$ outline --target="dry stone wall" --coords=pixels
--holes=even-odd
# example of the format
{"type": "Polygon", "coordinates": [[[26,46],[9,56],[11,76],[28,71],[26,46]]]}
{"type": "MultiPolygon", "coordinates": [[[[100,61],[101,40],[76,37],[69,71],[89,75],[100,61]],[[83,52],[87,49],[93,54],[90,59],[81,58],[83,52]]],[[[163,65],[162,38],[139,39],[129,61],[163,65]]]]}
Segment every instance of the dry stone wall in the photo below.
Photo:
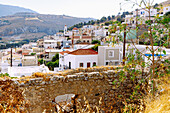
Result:
{"type": "Polygon", "coordinates": [[[121,85],[123,86],[118,88],[113,85],[113,81],[117,79],[118,82],[120,71],[112,70],[114,68],[109,68],[108,70],[104,70],[100,71],[98,70],[84,71],[76,73],[78,71],[73,70],[72,72],[68,72],[66,73],[68,74],[70,73],[70,75],[60,76],[58,75],[48,76],[45,78],[40,78],[42,77],[36,78],[32,78],[26,79],[26,78],[14,80],[16,84],[18,84],[24,91],[23,95],[24,94],[26,98],[30,103],[29,112],[32,113],[42,113],[45,108],[48,113],[51,108],[54,110],[54,107],[52,106],[52,102],[55,98],[55,97],[66,94],[78,94],[80,102],[83,104],[84,100],[83,102],[84,95],[91,105],[98,105],[99,103],[99,97],[102,97],[106,105],[110,103],[111,99],[109,99],[113,97],[118,93],[127,93],[127,99],[128,97],[128,92],[132,92],[131,91],[130,89],[134,86],[132,85],[130,80],[125,81],[123,85],[121,85]],[[72,74],[71,76],[71,73],[74,71],[76,72],[72,74]],[[97,72],[92,72],[95,71],[97,72]]]}

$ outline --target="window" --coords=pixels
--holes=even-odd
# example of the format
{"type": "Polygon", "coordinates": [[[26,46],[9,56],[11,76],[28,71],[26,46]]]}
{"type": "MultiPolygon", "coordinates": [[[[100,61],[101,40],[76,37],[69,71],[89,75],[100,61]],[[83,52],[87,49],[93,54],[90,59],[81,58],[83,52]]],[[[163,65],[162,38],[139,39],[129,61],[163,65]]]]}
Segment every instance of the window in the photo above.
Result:
{"type": "Polygon", "coordinates": [[[134,20],[132,22],[134,25],[134,20]]]}
{"type": "Polygon", "coordinates": [[[69,69],[71,69],[71,62],[69,62],[69,69]]]}
{"type": "Polygon", "coordinates": [[[106,65],[108,65],[108,62],[106,62],[106,65]]]}
{"type": "Polygon", "coordinates": [[[87,63],[87,68],[90,67],[90,62],[87,63]]]}
{"type": "Polygon", "coordinates": [[[86,41],[89,43],[89,40],[86,41]]]}
{"type": "Polygon", "coordinates": [[[114,50],[109,50],[108,55],[110,57],[114,57],[114,50]]]}
{"type": "Polygon", "coordinates": [[[80,63],[79,67],[83,67],[83,63],[80,63]]]}
{"type": "Polygon", "coordinates": [[[115,62],[115,65],[119,65],[119,62],[115,62]]]}
{"type": "Polygon", "coordinates": [[[108,36],[108,32],[106,32],[106,36],[108,36]]]}
{"type": "Polygon", "coordinates": [[[93,66],[96,66],[96,62],[93,62],[93,66]]]}

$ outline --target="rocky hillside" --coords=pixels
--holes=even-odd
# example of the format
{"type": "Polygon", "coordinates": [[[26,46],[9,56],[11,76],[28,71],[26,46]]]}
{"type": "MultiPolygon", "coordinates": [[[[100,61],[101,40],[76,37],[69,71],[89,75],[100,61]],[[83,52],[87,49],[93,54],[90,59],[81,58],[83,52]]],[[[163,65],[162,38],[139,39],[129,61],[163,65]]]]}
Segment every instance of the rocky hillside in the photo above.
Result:
{"type": "Polygon", "coordinates": [[[6,5],[4,5],[0,4],[0,17],[3,16],[13,15],[14,14],[20,12],[26,12],[37,13],[35,11],[28,9],[16,6],[6,5]]]}
{"type": "Polygon", "coordinates": [[[0,17],[0,37],[11,36],[15,36],[23,38],[31,38],[30,35],[33,37],[35,37],[30,34],[36,35],[36,37],[40,37],[43,35],[50,35],[55,34],[58,30],[63,29],[65,24],[69,26],[71,26],[77,23],[87,21],[92,20],[92,18],[80,18],[68,16],[62,15],[49,15],[34,13],[17,13],[15,14],[10,16],[6,16],[0,17]],[[29,35],[29,36],[27,35],[28,33],[29,35]]]}

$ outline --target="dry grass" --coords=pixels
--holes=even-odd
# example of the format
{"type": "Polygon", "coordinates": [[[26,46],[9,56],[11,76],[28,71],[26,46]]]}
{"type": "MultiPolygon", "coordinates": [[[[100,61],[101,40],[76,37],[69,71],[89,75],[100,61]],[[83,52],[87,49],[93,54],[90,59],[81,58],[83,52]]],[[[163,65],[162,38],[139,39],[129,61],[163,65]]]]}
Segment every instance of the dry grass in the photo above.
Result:
{"type": "Polygon", "coordinates": [[[165,82],[163,83],[161,83],[163,84],[159,86],[159,91],[160,89],[159,95],[154,99],[150,96],[149,95],[147,99],[146,100],[146,106],[145,113],[170,113],[170,82],[169,75],[165,78],[163,79],[165,80],[160,80],[165,82]]]}

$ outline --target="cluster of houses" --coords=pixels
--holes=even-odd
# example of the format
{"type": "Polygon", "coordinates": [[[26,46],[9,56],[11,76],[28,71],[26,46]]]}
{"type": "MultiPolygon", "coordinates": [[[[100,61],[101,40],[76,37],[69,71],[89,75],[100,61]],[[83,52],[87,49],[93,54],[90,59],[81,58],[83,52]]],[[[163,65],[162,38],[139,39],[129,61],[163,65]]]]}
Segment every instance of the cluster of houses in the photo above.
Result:
{"type": "MultiPolygon", "coordinates": [[[[122,64],[123,54],[123,45],[120,41],[117,44],[107,43],[106,42],[109,35],[116,35],[109,32],[108,28],[111,26],[104,26],[86,25],[79,29],[75,27],[70,31],[67,30],[67,26],[65,24],[64,29],[64,33],[56,33],[55,35],[45,36],[41,39],[39,39],[36,43],[31,42],[28,44],[24,44],[22,47],[18,48],[0,50],[0,73],[8,73],[12,76],[20,77],[22,76],[26,76],[30,75],[35,72],[50,72],[54,73],[58,71],[62,71],[68,69],[73,69],[81,67],[86,68],[95,66],[118,65],[122,64]],[[59,67],[54,68],[54,71],[50,71],[45,65],[46,64],[40,65],[37,59],[42,59],[46,61],[46,63],[52,60],[52,58],[58,53],[59,55],[59,67]],[[92,40],[98,40],[102,44],[98,47],[98,51],[91,49],[96,44],[92,44],[92,40]]],[[[129,24],[135,25],[136,21],[135,16],[136,18],[136,12],[140,16],[146,19],[148,18],[148,13],[143,9],[134,11],[132,15],[127,15],[125,18],[125,22],[129,24]]],[[[148,46],[144,45],[135,45],[136,49],[140,50],[144,55],[150,55],[150,51],[147,51],[148,46]]],[[[135,54],[135,50],[133,45],[129,46],[126,43],[126,56],[130,53],[135,54]]],[[[159,14],[164,14],[170,10],[170,6],[163,8],[163,13],[159,14]]],[[[158,12],[154,9],[151,9],[151,16],[155,16],[158,12]]],[[[167,55],[170,55],[170,50],[165,48],[161,48],[166,51],[167,55]]],[[[148,62],[147,58],[143,57],[146,62],[148,62]]],[[[164,55],[161,53],[162,57],[164,55]]],[[[153,47],[156,48],[158,47],[153,47]]]]}
{"type": "MultiPolygon", "coordinates": [[[[130,25],[132,25],[132,27],[136,27],[136,23],[140,24],[142,24],[140,23],[145,24],[145,21],[149,19],[149,14],[148,9],[142,8],[140,9],[136,9],[136,10],[131,13],[133,14],[127,15],[125,17],[125,22],[130,25]],[[140,21],[139,19],[140,17],[140,21]]],[[[154,17],[158,15],[158,16],[162,16],[166,14],[166,13],[170,11],[170,4],[165,5],[164,7],[160,8],[160,11],[157,11],[159,10],[155,8],[151,8],[150,11],[150,18],[152,22],[153,22],[155,18],[154,17]]]]}

